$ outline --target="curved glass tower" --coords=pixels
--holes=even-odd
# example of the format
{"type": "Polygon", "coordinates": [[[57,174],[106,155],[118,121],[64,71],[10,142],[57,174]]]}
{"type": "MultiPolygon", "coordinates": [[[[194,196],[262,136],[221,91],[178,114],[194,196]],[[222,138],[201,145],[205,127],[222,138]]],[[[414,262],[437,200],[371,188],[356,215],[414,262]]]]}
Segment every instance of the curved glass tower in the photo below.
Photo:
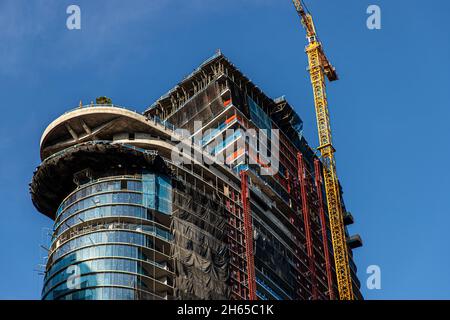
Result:
{"type": "Polygon", "coordinates": [[[169,244],[172,238],[168,228],[163,222],[166,216],[171,214],[171,182],[167,177],[157,174],[144,173],[140,175],[130,176],[115,176],[104,178],[79,186],[62,202],[57,211],[51,248],[48,259],[49,269],[45,276],[42,299],[142,299],[165,298],[170,287],[170,268],[167,262],[169,244]]]}

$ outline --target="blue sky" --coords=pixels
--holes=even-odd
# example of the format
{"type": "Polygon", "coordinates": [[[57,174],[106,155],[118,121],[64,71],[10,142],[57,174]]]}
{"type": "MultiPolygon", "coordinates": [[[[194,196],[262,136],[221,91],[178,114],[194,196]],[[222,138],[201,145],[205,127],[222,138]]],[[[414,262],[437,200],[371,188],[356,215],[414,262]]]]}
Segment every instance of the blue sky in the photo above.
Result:
{"type": "MultiPolygon", "coordinates": [[[[42,279],[35,270],[45,254],[39,247],[51,222],[32,207],[28,189],[33,171],[39,163],[39,139],[45,127],[54,119],[83,100],[86,104],[102,94],[111,97],[114,103],[142,111],[219,48],[250,78],[271,97],[285,95],[305,121],[305,134],[312,146],[317,145],[314,110],[304,51],[304,34],[290,0],[163,0],[159,1],[1,0],[0,5],[0,161],[0,199],[2,206],[0,217],[0,299],[39,299],[42,279]],[[82,30],[69,32],[66,27],[66,7],[74,3],[81,7],[82,30]]],[[[450,261],[448,228],[450,221],[448,205],[450,173],[445,169],[450,160],[449,139],[450,99],[449,95],[450,53],[448,17],[450,2],[443,0],[424,1],[352,0],[341,1],[305,0],[315,17],[317,28],[328,55],[338,70],[341,80],[330,84],[328,91],[338,170],[344,188],[346,204],[356,220],[350,231],[361,234],[365,246],[354,251],[365,299],[450,299],[450,261]],[[382,29],[374,32],[366,28],[366,8],[371,4],[380,5],[382,12],[382,29]],[[366,267],[373,264],[380,265],[382,274],[382,290],[366,289],[366,267]]]]}

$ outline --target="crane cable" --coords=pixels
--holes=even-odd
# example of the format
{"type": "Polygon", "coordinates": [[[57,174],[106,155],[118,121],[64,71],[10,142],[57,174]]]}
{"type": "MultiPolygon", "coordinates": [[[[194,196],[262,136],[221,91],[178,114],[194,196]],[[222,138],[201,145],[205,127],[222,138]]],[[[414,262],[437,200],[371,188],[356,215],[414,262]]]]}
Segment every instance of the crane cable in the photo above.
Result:
{"type": "Polygon", "coordinates": [[[310,13],[310,12],[308,8],[303,0],[300,0],[300,1],[302,5],[305,9],[305,10],[309,15],[310,13]]]}
{"type": "MultiPolygon", "coordinates": [[[[311,13],[308,7],[304,1],[305,0],[299,0],[301,4],[304,8],[306,13],[311,16],[311,13]]],[[[320,42],[321,42],[320,38],[317,33],[317,30],[315,36],[317,41],[320,42]]]]}

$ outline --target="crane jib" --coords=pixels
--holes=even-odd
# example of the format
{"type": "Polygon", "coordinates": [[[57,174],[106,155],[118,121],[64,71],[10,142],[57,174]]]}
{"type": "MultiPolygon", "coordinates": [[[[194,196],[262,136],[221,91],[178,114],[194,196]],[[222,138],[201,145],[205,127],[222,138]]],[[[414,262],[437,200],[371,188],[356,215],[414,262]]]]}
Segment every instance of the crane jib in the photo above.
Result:
{"type": "Polygon", "coordinates": [[[325,190],[330,222],[330,227],[333,249],[338,290],[340,300],[352,300],[354,299],[346,238],[343,219],[341,197],[334,156],[335,150],[332,143],[332,138],[326,90],[325,77],[330,81],[339,80],[336,71],[327,58],[320,43],[317,38],[312,16],[304,10],[303,6],[299,0],[293,0],[294,5],[298,14],[307,33],[308,43],[306,51],[308,57],[309,69],[314,98],[316,117],[319,139],[319,149],[322,159],[325,190]]]}

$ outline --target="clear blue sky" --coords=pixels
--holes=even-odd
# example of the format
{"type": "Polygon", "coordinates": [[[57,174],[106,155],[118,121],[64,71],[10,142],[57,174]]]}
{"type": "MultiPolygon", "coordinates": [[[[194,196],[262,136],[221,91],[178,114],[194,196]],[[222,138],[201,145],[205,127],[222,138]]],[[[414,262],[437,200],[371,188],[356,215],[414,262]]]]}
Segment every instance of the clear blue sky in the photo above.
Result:
{"type": "MultiPolygon", "coordinates": [[[[108,95],[118,104],[142,111],[219,48],[246,74],[271,97],[285,95],[305,121],[305,135],[313,146],[317,145],[312,96],[306,66],[304,34],[290,0],[195,0],[125,1],[1,0],[0,5],[0,164],[0,258],[0,299],[39,299],[42,279],[34,270],[44,253],[39,248],[45,229],[51,227],[51,221],[36,211],[31,202],[27,186],[39,161],[39,139],[45,127],[63,112],[77,105],[80,99],[86,104],[100,95],[108,95]],[[69,4],[79,4],[82,12],[82,31],[66,30],[66,9],[69,4]]],[[[316,19],[316,26],[330,58],[338,69],[341,80],[329,85],[329,97],[337,156],[338,171],[344,187],[346,203],[356,220],[350,231],[362,234],[365,246],[354,253],[366,299],[450,299],[450,239],[448,231],[450,216],[448,204],[450,174],[446,167],[450,161],[449,138],[450,99],[449,95],[450,49],[448,17],[450,2],[446,0],[423,1],[409,0],[348,0],[344,1],[306,0],[316,19]],[[366,7],[376,3],[382,8],[382,30],[372,32],[366,28],[366,7]],[[367,290],[365,286],[367,265],[378,264],[382,271],[382,290],[367,290]]]]}

